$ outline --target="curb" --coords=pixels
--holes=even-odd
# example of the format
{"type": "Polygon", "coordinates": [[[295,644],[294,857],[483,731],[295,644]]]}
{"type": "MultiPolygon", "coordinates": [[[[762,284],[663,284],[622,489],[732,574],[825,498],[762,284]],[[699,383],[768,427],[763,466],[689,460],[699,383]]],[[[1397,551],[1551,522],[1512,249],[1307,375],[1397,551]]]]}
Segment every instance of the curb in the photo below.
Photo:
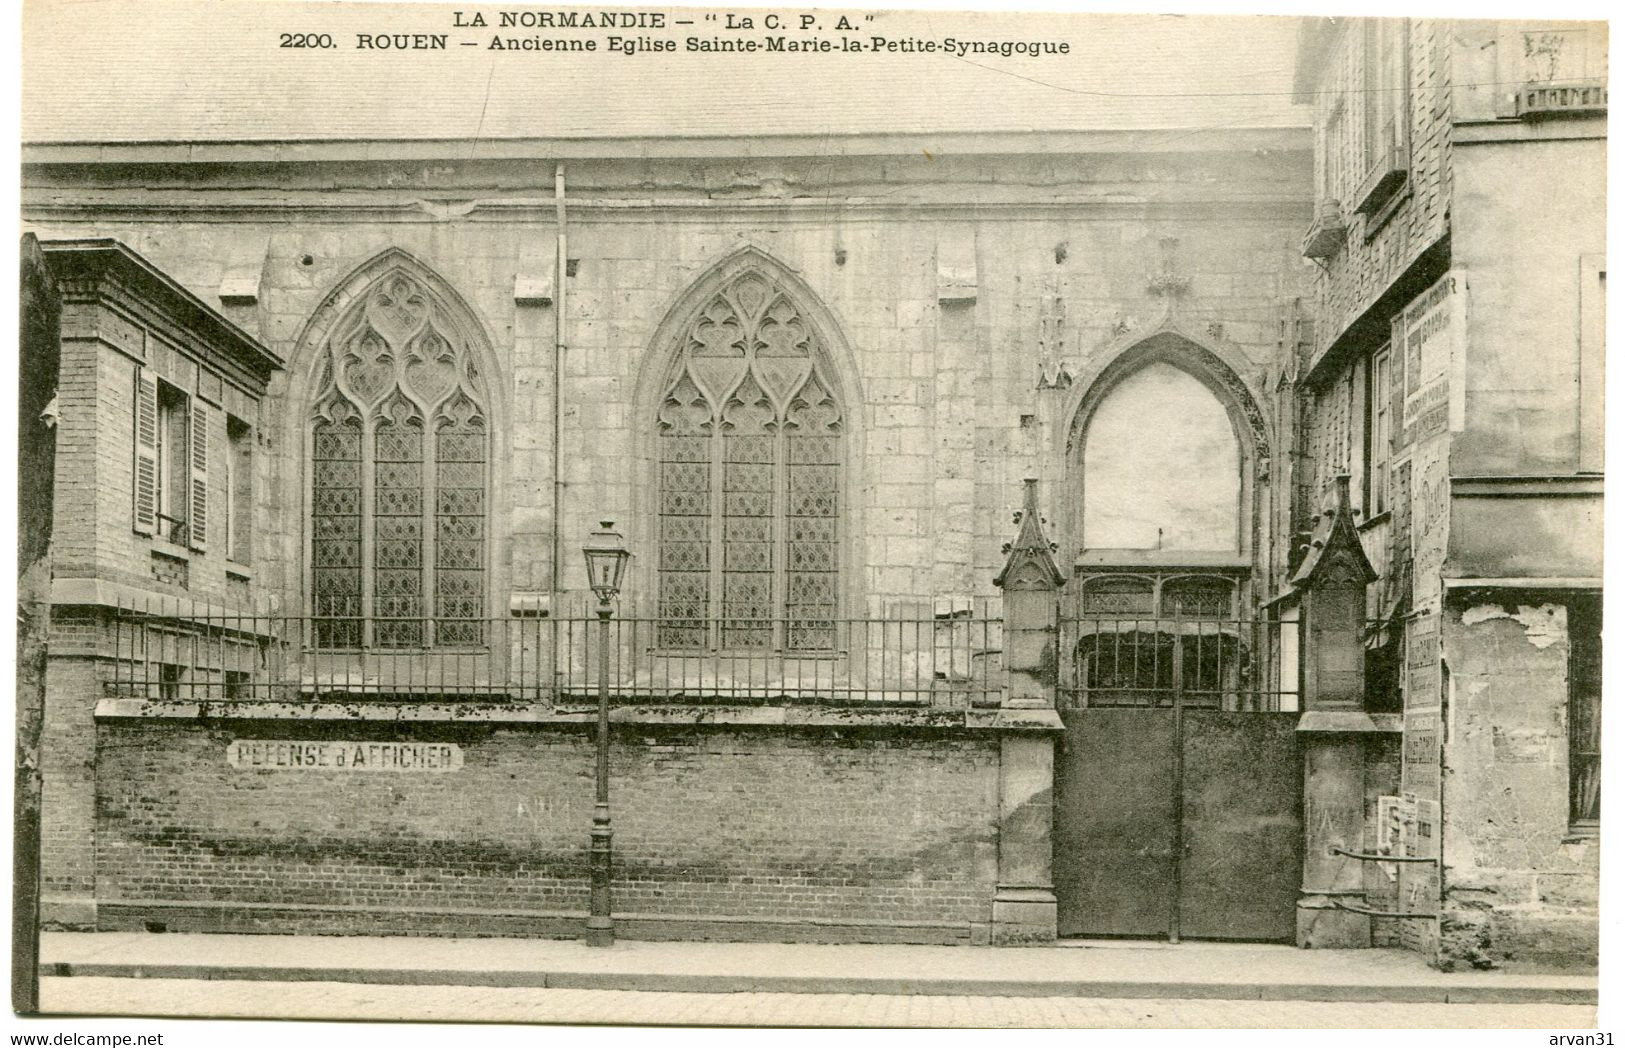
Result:
{"type": "Polygon", "coordinates": [[[946,979],[887,977],[648,973],[478,969],[298,967],[54,962],[41,965],[41,976],[222,981],[330,982],[363,984],[614,990],[656,992],[832,994],[1261,1000],[1381,1003],[1524,1003],[1597,1004],[1596,988],[1449,985],[1055,980],[946,979]]]}

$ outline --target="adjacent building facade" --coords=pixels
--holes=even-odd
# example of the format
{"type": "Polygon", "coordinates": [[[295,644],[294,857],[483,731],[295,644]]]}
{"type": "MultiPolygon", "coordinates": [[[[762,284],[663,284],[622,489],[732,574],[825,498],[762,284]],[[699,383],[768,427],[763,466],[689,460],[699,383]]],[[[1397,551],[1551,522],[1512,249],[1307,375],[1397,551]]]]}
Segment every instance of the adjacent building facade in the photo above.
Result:
{"type": "Polygon", "coordinates": [[[1603,26],[1538,22],[1417,21],[1309,22],[1300,40],[1299,90],[1316,112],[1316,216],[1304,251],[1320,268],[1313,295],[1314,345],[1298,377],[1299,438],[1313,487],[1335,472],[1352,476],[1362,545],[1381,577],[1368,588],[1371,660],[1390,708],[1404,713],[1400,794],[1431,833],[1418,843],[1440,861],[1397,871],[1398,908],[1439,914],[1400,923],[1404,939],[1443,957],[1478,963],[1594,956],[1600,796],[1603,329],[1607,38],[1603,26]]]}
{"type": "Polygon", "coordinates": [[[24,216],[60,314],[45,697],[42,891],[47,922],[67,927],[577,935],[586,906],[592,703],[601,684],[614,698],[615,904],[622,935],[1017,944],[1079,934],[1271,939],[1334,947],[1403,942],[1448,962],[1574,959],[1595,948],[1595,710],[1600,541],[1600,326],[1600,275],[1557,286],[1600,255],[1602,118],[1501,113],[1452,87],[1485,29],[1419,23],[1308,27],[1299,52],[1303,105],[1240,113],[1226,130],[976,131],[810,137],[251,143],[36,142],[25,151],[24,216]],[[1531,219],[1498,186],[1560,177],[1597,196],[1550,259],[1505,251],[1504,223],[1531,219]],[[1359,73],[1416,85],[1389,117],[1326,108],[1351,49],[1390,41],[1413,59],[1359,73]],[[634,555],[602,654],[580,543],[611,518],[634,555]],[[1401,174],[1349,175],[1338,120],[1383,127],[1401,174]],[[1546,280],[1549,328],[1512,336],[1493,318],[1528,281],[1546,280]],[[1513,519],[1540,532],[1502,547],[1513,519]]]}

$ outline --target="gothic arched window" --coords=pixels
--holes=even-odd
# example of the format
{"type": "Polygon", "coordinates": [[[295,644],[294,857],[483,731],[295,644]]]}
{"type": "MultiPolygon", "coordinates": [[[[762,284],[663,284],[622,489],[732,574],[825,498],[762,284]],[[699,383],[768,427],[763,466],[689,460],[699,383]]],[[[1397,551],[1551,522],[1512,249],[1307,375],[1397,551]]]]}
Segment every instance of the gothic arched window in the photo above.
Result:
{"type": "Polygon", "coordinates": [[[310,603],[316,646],[331,649],[409,649],[477,646],[485,643],[489,441],[484,383],[467,338],[440,297],[408,272],[393,270],[350,304],[319,348],[316,389],[310,421],[310,603]]]}
{"type": "Polygon", "coordinates": [[[762,273],[749,271],[730,280],[707,301],[681,335],[682,345],[657,416],[659,540],[658,566],[659,644],[670,649],[781,649],[797,652],[831,652],[835,646],[839,583],[838,525],[844,456],[842,411],[826,370],[818,334],[787,291],[762,273]]]}

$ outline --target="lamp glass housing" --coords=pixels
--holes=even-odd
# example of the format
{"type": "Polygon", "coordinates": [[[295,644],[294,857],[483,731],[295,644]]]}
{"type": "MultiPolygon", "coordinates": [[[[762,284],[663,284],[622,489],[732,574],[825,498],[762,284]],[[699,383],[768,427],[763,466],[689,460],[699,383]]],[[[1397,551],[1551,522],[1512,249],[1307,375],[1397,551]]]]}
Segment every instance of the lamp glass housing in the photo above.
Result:
{"type": "Polygon", "coordinates": [[[624,545],[624,537],[613,529],[613,521],[601,521],[599,530],[592,532],[583,548],[588,577],[589,585],[601,601],[607,603],[619,592],[626,564],[631,555],[624,545]]]}

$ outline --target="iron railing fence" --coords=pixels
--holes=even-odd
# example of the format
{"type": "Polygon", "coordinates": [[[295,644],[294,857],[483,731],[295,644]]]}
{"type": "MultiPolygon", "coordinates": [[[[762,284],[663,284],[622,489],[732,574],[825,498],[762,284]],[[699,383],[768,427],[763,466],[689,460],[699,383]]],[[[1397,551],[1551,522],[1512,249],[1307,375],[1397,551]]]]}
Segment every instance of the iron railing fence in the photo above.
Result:
{"type": "Polygon", "coordinates": [[[1294,711],[1299,708],[1299,622],[1215,615],[1188,616],[1062,616],[1058,623],[1057,664],[1057,705],[1063,708],[1110,706],[1151,707],[1185,706],[1247,712],[1294,711]]]}
{"type": "MultiPolygon", "coordinates": [[[[244,614],[161,603],[117,608],[112,621],[110,689],[115,695],[166,701],[283,701],[447,700],[582,705],[597,702],[602,624],[596,615],[438,620],[244,614]]],[[[668,619],[612,616],[608,628],[608,692],[616,703],[854,703],[929,706],[998,705],[1004,686],[1002,620],[969,612],[874,618],[708,621],[700,631],[668,619]],[[732,639],[732,646],[674,646],[669,639],[685,635],[732,639]]]]}

